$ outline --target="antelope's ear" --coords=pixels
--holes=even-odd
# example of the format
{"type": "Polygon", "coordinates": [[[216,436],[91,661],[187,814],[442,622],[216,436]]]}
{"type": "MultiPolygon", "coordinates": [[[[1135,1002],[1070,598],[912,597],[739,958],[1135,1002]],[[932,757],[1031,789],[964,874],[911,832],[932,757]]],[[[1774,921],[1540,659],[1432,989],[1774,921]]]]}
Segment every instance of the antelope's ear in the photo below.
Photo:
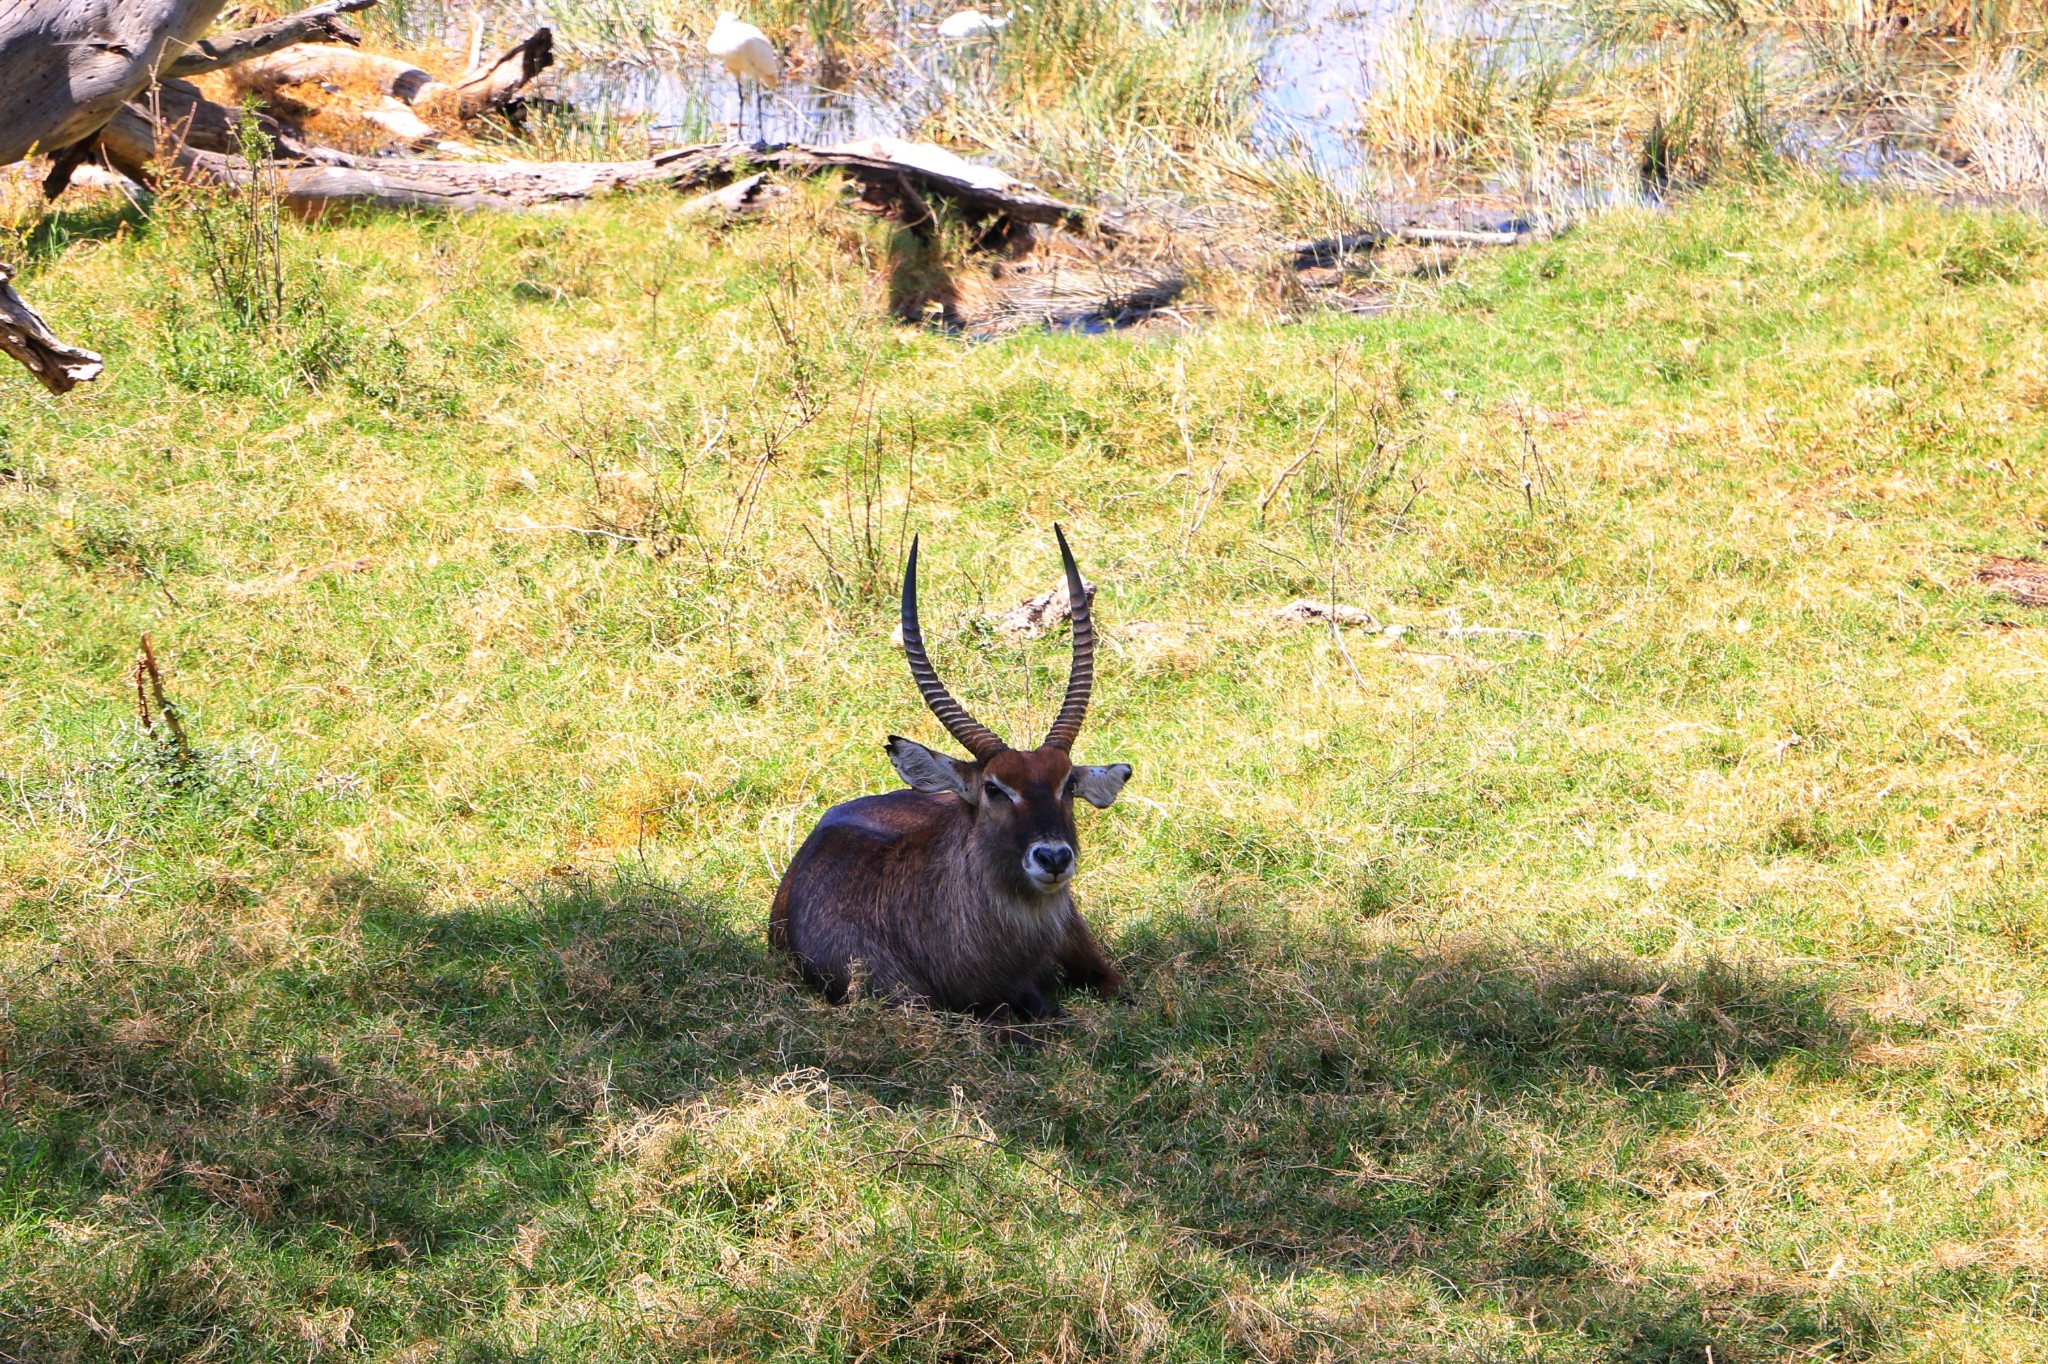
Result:
{"type": "Polygon", "coordinates": [[[1107,808],[1115,801],[1133,771],[1130,765],[1121,763],[1105,766],[1076,765],[1073,769],[1074,789],[1083,799],[1096,808],[1107,808]]]}
{"type": "Polygon", "coordinates": [[[972,778],[973,766],[899,736],[891,735],[885,747],[895,769],[912,789],[933,794],[951,793],[970,804],[978,804],[980,792],[979,781],[972,778]]]}

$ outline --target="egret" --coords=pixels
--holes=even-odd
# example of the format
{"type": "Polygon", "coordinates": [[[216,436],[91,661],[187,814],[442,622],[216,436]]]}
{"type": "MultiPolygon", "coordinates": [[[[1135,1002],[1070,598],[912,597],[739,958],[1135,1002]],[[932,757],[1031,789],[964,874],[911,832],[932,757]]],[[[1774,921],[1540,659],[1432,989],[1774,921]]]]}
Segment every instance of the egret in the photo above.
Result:
{"type": "Polygon", "coordinates": [[[720,12],[706,43],[707,51],[734,76],[739,120],[744,130],[744,80],[755,82],[757,136],[763,133],[760,92],[762,85],[773,91],[779,86],[779,61],[775,50],[762,29],[739,20],[732,12],[720,12]]]}
{"type": "Polygon", "coordinates": [[[948,39],[967,39],[999,31],[1009,22],[1009,16],[995,17],[974,9],[963,9],[950,15],[937,26],[938,36],[948,39]]]}

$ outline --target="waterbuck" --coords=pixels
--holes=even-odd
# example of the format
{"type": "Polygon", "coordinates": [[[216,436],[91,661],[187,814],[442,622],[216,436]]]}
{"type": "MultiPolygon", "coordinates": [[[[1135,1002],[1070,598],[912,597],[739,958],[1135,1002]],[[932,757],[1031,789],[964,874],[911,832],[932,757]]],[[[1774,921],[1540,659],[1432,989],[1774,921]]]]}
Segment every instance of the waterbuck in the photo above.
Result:
{"type": "Polygon", "coordinates": [[[894,735],[885,748],[908,789],[854,799],[829,809],[794,857],[777,891],[769,925],[770,942],[793,953],[807,982],[837,1004],[856,982],[888,999],[917,1001],[994,1020],[1029,1023],[1057,1015],[1050,996],[1061,982],[1114,998],[1122,984],[1073,904],[1070,888],[1078,860],[1074,798],[1108,808],[1132,773],[1128,765],[1093,766],[1072,764],[1070,753],[1086,712],[1093,680],[1094,641],[1088,596],[1062,530],[1055,525],[1071,604],[1073,662],[1063,705],[1043,744],[1033,750],[1017,751],[971,716],[947,691],[925,653],[916,606],[918,545],[913,539],[900,604],[903,642],[912,675],[928,707],[973,759],[964,761],[894,735]]]}

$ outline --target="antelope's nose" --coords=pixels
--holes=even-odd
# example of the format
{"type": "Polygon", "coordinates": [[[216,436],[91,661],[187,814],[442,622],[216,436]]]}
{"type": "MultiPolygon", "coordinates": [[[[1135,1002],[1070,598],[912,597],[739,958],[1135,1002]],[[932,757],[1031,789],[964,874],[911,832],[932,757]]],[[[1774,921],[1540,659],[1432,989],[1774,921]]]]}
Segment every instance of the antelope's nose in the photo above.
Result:
{"type": "Polygon", "coordinates": [[[1074,866],[1075,856],[1073,849],[1065,843],[1036,843],[1031,846],[1027,859],[1029,869],[1036,874],[1050,879],[1062,877],[1069,873],[1074,866]]]}

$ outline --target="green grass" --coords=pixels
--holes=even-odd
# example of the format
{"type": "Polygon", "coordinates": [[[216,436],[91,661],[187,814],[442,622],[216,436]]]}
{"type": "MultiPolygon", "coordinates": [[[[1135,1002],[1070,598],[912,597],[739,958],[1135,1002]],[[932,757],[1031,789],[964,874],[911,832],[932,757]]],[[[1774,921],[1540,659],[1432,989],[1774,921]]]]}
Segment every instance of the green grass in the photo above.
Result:
{"type": "Polygon", "coordinates": [[[1473,263],[1406,312],[1285,324],[1245,307],[1180,340],[1025,336],[973,346],[888,321],[885,233],[809,193],[757,226],[676,222],[658,197],[552,218],[379,219],[286,231],[287,308],[267,332],[216,308],[190,231],[87,208],[40,225],[22,287],[62,333],[109,354],[108,378],[61,401],[0,375],[0,1351],[19,1359],[784,1359],[2027,1360],[2048,1333],[2048,1011],[2042,614],[1987,596],[1970,576],[1980,554],[2038,554],[2047,527],[2048,233],[2033,222],[1794,186],[1708,193],[1669,217],[1613,215],[1560,240],[1473,263]],[[1005,643],[986,616],[1054,582],[1056,518],[1099,585],[1105,656],[1082,757],[1137,766],[1124,801],[1085,820],[1081,900],[1136,990],[1026,1054],[955,1021],[807,997],[761,932],[776,873],[827,804],[890,785],[885,734],[939,741],[889,640],[902,528],[924,533],[928,637],[947,679],[990,724],[1033,735],[1056,709],[1065,642],[1005,643]],[[1278,626],[1276,607],[1332,594],[1411,630],[1400,638],[1278,626]],[[195,754],[137,721],[132,667],[148,631],[195,754]],[[1458,637],[1454,623],[1541,632],[1458,637]]]}

